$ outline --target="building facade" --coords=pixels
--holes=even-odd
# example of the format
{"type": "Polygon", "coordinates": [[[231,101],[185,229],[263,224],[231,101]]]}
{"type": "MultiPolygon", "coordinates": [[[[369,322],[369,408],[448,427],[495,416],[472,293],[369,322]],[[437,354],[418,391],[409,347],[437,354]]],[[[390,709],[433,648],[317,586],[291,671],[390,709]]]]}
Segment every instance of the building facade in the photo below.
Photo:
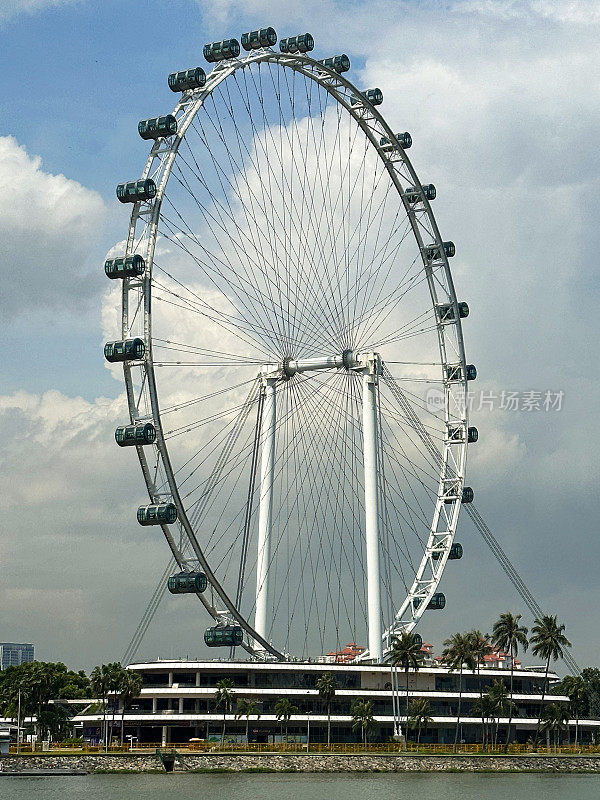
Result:
{"type": "MultiPolygon", "coordinates": [[[[352,704],[357,698],[371,700],[375,725],[369,739],[375,742],[388,742],[394,735],[394,693],[403,730],[405,725],[406,691],[405,673],[398,671],[398,692],[392,690],[393,678],[389,666],[351,663],[228,661],[161,661],[133,664],[128,667],[142,676],[144,687],[139,698],[126,709],[124,717],[124,735],[132,736],[141,743],[185,743],[192,739],[220,741],[224,723],[226,742],[246,742],[246,717],[236,718],[236,701],[242,698],[253,701],[259,713],[250,716],[248,729],[250,742],[275,743],[282,740],[282,722],[277,719],[275,705],[280,698],[287,697],[297,709],[287,724],[289,741],[327,742],[327,714],[318,693],[317,680],[326,672],[334,674],[338,686],[331,710],[332,742],[355,742],[358,734],[352,729],[352,704]],[[230,713],[216,702],[217,683],[226,678],[233,686],[234,703],[230,713]]],[[[497,679],[503,679],[508,688],[510,675],[506,665],[482,667],[480,673],[465,671],[462,677],[433,662],[408,675],[408,702],[416,698],[428,698],[431,708],[432,723],[421,733],[423,743],[449,743],[454,741],[460,689],[461,713],[460,740],[466,742],[481,741],[481,718],[474,709],[477,698],[497,679]]],[[[516,665],[513,678],[515,708],[513,723],[516,741],[524,742],[535,733],[541,703],[569,703],[567,696],[546,695],[542,702],[544,675],[542,668],[526,668],[516,665]]],[[[102,714],[97,707],[74,718],[77,733],[92,741],[101,739],[102,714]]],[[[580,741],[589,740],[600,721],[579,720],[580,741]]],[[[115,738],[120,735],[120,709],[114,704],[115,738]]],[[[499,719],[499,741],[503,741],[509,719],[499,719]]],[[[556,674],[550,674],[551,683],[558,681],[556,674]]]]}
{"type": "Polygon", "coordinates": [[[4,670],[11,666],[18,666],[23,663],[32,662],[34,659],[34,645],[30,643],[5,643],[0,643],[0,669],[4,670]]]}

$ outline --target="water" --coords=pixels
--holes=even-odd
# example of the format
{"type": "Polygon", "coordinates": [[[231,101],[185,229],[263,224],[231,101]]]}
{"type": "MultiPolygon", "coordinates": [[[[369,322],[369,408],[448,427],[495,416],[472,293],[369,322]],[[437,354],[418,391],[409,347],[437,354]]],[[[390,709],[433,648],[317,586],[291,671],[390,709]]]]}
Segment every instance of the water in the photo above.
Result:
{"type": "Polygon", "coordinates": [[[101,775],[29,778],[0,778],[0,799],[5,800],[132,800],[280,800],[348,800],[354,797],[363,800],[412,800],[419,798],[439,798],[443,800],[481,800],[485,798],[505,797],[511,800],[597,800],[600,795],[600,775],[508,774],[419,774],[409,773],[377,774],[239,774],[101,775]]]}

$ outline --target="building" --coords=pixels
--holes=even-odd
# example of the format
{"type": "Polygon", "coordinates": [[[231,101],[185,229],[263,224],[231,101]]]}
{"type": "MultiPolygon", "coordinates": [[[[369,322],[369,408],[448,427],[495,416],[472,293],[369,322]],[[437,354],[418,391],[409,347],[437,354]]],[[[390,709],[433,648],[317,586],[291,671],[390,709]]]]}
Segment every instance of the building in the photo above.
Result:
{"type": "MultiPolygon", "coordinates": [[[[141,743],[185,743],[194,738],[219,741],[224,722],[227,742],[245,742],[246,718],[236,719],[234,707],[230,713],[216,703],[217,682],[224,679],[232,681],[234,697],[253,700],[261,714],[250,718],[249,741],[266,743],[282,741],[281,722],[276,718],[275,705],[280,698],[287,697],[299,710],[288,722],[289,740],[305,742],[309,733],[311,742],[327,742],[327,715],[315,685],[322,673],[331,672],[337,680],[338,687],[331,711],[332,742],[354,742],[358,736],[352,729],[351,704],[358,698],[371,700],[376,725],[370,737],[372,741],[388,742],[394,733],[392,678],[389,665],[338,662],[333,654],[331,661],[275,662],[218,660],[210,661],[161,661],[133,664],[128,667],[141,674],[145,684],[141,695],[125,712],[125,735],[131,735],[141,743]]],[[[431,660],[417,672],[409,671],[409,700],[423,696],[431,702],[433,723],[421,734],[423,743],[449,743],[454,741],[460,676],[431,660]]],[[[524,743],[535,732],[544,682],[543,669],[517,667],[514,672],[514,701],[516,705],[513,722],[516,740],[524,743]]],[[[460,739],[466,742],[480,741],[481,721],[474,708],[480,692],[486,690],[496,678],[508,679],[506,666],[485,665],[479,677],[476,672],[465,671],[462,677],[460,739]]],[[[93,741],[101,737],[102,714],[97,705],[73,718],[77,734],[93,741]]],[[[580,741],[590,741],[592,730],[599,730],[600,721],[579,720],[580,741]]],[[[406,699],[404,673],[398,672],[398,706],[403,717],[406,699]]],[[[567,697],[546,694],[544,703],[568,703],[567,697]]],[[[505,735],[508,719],[499,719],[500,738],[505,735]]],[[[120,710],[115,707],[114,720],[119,735],[120,710]]],[[[559,679],[552,673],[549,679],[554,682],[559,679]]]]}
{"type": "Polygon", "coordinates": [[[30,643],[5,643],[0,643],[0,669],[4,670],[10,666],[18,666],[23,663],[32,662],[34,659],[34,645],[30,643]]]}

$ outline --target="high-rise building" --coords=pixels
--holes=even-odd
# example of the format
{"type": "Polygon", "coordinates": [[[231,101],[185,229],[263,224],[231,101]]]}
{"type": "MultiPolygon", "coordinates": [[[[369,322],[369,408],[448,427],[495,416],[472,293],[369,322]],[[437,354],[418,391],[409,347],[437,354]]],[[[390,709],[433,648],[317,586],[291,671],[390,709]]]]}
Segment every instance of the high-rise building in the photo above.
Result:
{"type": "Polygon", "coordinates": [[[10,666],[17,666],[23,663],[34,661],[34,645],[30,643],[12,643],[0,642],[0,669],[3,670],[10,666]]]}

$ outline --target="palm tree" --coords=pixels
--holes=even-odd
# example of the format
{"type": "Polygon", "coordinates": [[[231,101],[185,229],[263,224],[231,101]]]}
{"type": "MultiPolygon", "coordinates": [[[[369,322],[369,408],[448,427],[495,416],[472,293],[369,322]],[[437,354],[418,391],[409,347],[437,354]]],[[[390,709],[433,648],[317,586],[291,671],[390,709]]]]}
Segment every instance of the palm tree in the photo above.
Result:
{"type": "Polygon", "coordinates": [[[226,714],[231,713],[231,709],[234,697],[232,690],[234,684],[232,680],[228,679],[222,679],[216,683],[216,689],[215,698],[217,707],[224,706],[221,745],[223,748],[224,742],[225,731],[226,725],[226,714]]]}
{"type": "MultiPolygon", "coordinates": [[[[409,671],[411,667],[416,674],[422,661],[423,656],[422,649],[422,641],[421,637],[411,632],[402,631],[399,637],[394,637],[392,643],[391,660],[393,665],[399,665],[403,668],[405,673],[406,693],[406,721],[408,724],[409,710],[409,671]]],[[[405,750],[406,748],[406,738],[405,740],[405,750]]]]}
{"type": "Polygon", "coordinates": [[[473,653],[472,639],[469,634],[457,633],[444,641],[444,649],[442,653],[442,660],[448,667],[450,672],[459,670],[459,692],[456,727],[454,745],[454,752],[457,748],[461,711],[462,693],[462,677],[465,666],[471,671],[475,671],[475,659],[473,653]]]}
{"type": "Polygon", "coordinates": [[[483,722],[483,746],[486,747],[488,741],[493,744],[493,726],[496,716],[496,704],[489,694],[485,692],[473,705],[474,712],[480,714],[483,722]]]}
{"type": "Polygon", "coordinates": [[[543,723],[542,727],[546,731],[552,731],[554,735],[554,749],[556,753],[558,741],[558,731],[568,726],[569,717],[567,708],[563,704],[555,703],[551,703],[543,709],[542,715],[543,723]]]}
{"type": "Polygon", "coordinates": [[[539,737],[543,705],[547,689],[548,676],[551,658],[554,662],[563,656],[565,648],[572,646],[564,634],[565,624],[559,625],[556,616],[544,615],[534,620],[530,642],[533,646],[533,654],[546,660],[544,681],[536,731],[536,741],[539,737]]]}
{"type": "Polygon", "coordinates": [[[407,723],[412,729],[417,728],[417,736],[416,743],[418,749],[420,742],[421,729],[432,722],[432,709],[429,700],[425,698],[418,698],[413,700],[410,706],[410,715],[407,723]]]}
{"type": "MultiPolygon", "coordinates": [[[[479,694],[480,702],[483,696],[483,690],[481,678],[481,664],[485,662],[485,657],[493,651],[489,639],[489,634],[484,634],[474,628],[468,635],[471,639],[472,653],[476,663],[479,694]]],[[[483,714],[482,715],[482,739],[483,741],[485,724],[483,714]]]]}
{"type": "Polygon", "coordinates": [[[123,745],[124,737],[124,719],[126,707],[139,697],[143,686],[143,679],[141,675],[126,669],[125,668],[120,687],[120,699],[122,704],[121,725],[121,745],[123,745]]]}
{"type": "MultiPolygon", "coordinates": [[[[519,651],[520,646],[526,651],[529,643],[527,638],[528,630],[526,627],[520,625],[521,614],[514,615],[510,612],[506,612],[501,614],[493,627],[492,635],[494,644],[500,649],[510,654],[510,697],[513,698],[513,687],[514,663],[519,651]]],[[[512,709],[511,709],[504,749],[507,751],[510,740],[512,717],[512,709]]]]}
{"type": "Polygon", "coordinates": [[[325,672],[316,682],[316,687],[319,693],[319,696],[327,709],[328,726],[327,731],[327,744],[330,745],[331,741],[331,705],[335,696],[339,683],[333,674],[329,672],[325,672]]]}
{"type": "Polygon", "coordinates": [[[90,675],[90,687],[92,692],[96,697],[100,697],[102,702],[103,723],[102,730],[102,739],[106,745],[107,734],[106,727],[106,699],[108,691],[109,677],[106,664],[101,666],[96,666],[92,671],[90,675]]]}
{"type": "Polygon", "coordinates": [[[288,724],[291,716],[297,714],[299,710],[297,706],[293,705],[288,698],[280,698],[275,705],[274,708],[276,714],[276,718],[282,722],[282,728],[285,722],[285,742],[287,745],[288,735],[288,724]]]}
{"type": "Polygon", "coordinates": [[[237,700],[237,706],[236,719],[241,719],[244,715],[246,718],[246,736],[247,744],[249,744],[249,720],[251,716],[255,716],[260,719],[261,714],[259,709],[253,700],[241,698],[237,700]]]}
{"type": "Polygon", "coordinates": [[[495,712],[496,720],[496,730],[494,740],[494,745],[497,745],[499,722],[499,717],[509,714],[512,719],[512,713],[515,705],[502,679],[495,679],[492,683],[487,693],[495,712]]]}
{"type": "Polygon", "coordinates": [[[116,708],[118,701],[117,699],[120,693],[125,677],[124,675],[125,671],[120,662],[113,662],[106,665],[107,681],[107,698],[112,696],[111,721],[107,739],[109,744],[112,742],[116,708]]]}
{"type": "Polygon", "coordinates": [[[562,691],[569,697],[570,703],[570,709],[574,712],[576,724],[575,727],[575,746],[578,746],[578,737],[579,719],[580,715],[585,709],[588,696],[584,679],[580,676],[567,675],[562,682],[562,691]]]}
{"type": "Polygon", "coordinates": [[[353,701],[351,708],[352,720],[352,729],[361,731],[362,744],[366,747],[368,731],[374,727],[375,723],[373,716],[373,706],[371,701],[358,698],[353,701]]]}

